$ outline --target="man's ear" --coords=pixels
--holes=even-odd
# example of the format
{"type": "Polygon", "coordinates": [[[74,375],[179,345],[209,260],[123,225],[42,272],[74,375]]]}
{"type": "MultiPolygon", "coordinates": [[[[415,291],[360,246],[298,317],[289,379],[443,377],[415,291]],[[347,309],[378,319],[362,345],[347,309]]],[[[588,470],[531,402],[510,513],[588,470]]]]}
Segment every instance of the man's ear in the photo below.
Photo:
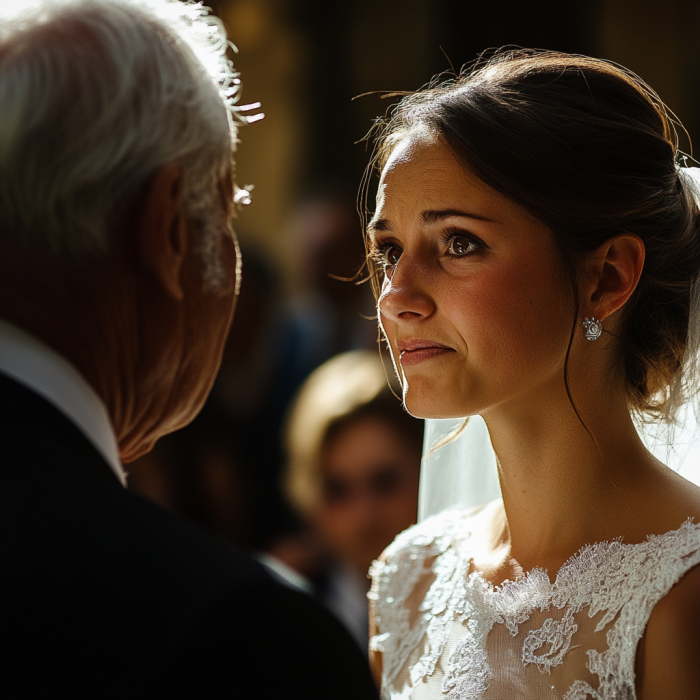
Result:
{"type": "Polygon", "coordinates": [[[603,320],[621,308],[635,290],[641,275],[645,258],[645,246],[640,237],[634,234],[626,232],[609,239],[588,257],[587,272],[582,299],[582,311],[603,320]]]}
{"type": "Polygon", "coordinates": [[[157,169],[146,188],[139,224],[139,251],[144,265],[152,272],[168,294],[178,301],[183,301],[184,291],[182,283],[182,271],[185,260],[187,245],[187,223],[183,202],[184,174],[182,168],[176,164],[166,164],[157,169]]]}

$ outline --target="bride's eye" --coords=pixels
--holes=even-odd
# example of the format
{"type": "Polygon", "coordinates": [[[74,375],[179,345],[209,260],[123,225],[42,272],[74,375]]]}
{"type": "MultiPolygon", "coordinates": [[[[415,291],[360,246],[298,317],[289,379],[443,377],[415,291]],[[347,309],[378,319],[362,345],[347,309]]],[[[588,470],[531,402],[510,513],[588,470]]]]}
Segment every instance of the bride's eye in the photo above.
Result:
{"type": "Polygon", "coordinates": [[[384,259],[386,267],[395,267],[398,263],[401,256],[402,250],[395,246],[389,246],[384,252],[384,259]]]}
{"type": "Polygon", "coordinates": [[[384,269],[385,273],[390,278],[402,254],[402,249],[395,245],[388,243],[377,243],[371,257],[384,269]]]}
{"type": "Polygon", "coordinates": [[[462,234],[451,232],[444,237],[447,244],[447,255],[454,257],[462,257],[470,255],[480,250],[483,246],[475,239],[462,234]]]}

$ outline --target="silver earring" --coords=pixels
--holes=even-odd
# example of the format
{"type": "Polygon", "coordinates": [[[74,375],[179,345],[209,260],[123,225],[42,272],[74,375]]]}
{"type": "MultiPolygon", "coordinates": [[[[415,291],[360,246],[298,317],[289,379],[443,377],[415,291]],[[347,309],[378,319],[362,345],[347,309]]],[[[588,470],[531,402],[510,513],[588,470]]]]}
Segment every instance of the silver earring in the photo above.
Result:
{"type": "Polygon", "coordinates": [[[585,318],[582,324],[584,326],[586,339],[590,341],[595,341],[602,335],[602,326],[601,321],[594,317],[585,318]]]}

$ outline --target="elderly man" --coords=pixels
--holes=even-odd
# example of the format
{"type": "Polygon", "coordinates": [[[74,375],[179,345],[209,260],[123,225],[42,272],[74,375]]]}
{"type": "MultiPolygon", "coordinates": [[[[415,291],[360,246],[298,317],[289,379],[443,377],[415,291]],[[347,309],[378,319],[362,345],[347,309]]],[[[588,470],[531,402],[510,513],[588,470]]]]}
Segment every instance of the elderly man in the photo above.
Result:
{"type": "Polygon", "coordinates": [[[0,7],[0,445],[2,484],[2,690],[4,698],[370,698],[375,694],[360,652],[335,621],[301,594],[275,582],[262,567],[125,490],[123,465],[148,451],[159,437],[188,423],[200,409],[215,376],[235,303],[238,280],[236,242],[228,226],[233,198],[231,147],[235,140],[237,77],[225,56],[227,45],[221,25],[198,5],[167,0],[2,0],[0,7]]]}

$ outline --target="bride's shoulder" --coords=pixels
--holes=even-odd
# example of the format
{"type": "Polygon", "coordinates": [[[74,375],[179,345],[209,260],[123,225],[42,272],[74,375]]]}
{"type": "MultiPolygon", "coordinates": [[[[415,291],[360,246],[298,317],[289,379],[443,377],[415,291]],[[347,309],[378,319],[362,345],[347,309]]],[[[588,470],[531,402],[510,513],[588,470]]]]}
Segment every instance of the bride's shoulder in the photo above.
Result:
{"type": "Polygon", "coordinates": [[[432,571],[437,559],[447,557],[442,566],[455,566],[464,556],[468,557],[472,532],[479,533],[479,525],[491,510],[492,504],[471,509],[451,509],[428,518],[402,532],[372,565],[369,571],[372,583],[368,597],[378,619],[383,618],[385,622],[392,615],[391,611],[403,607],[424,576],[432,571]]]}
{"type": "Polygon", "coordinates": [[[479,531],[479,524],[493,508],[496,502],[492,502],[467,509],[456,508],[447,510],[432,516],[412,526],[398,535],[389,547],[387,547],[379,558],[379,562],[390,562],[406,557],[414,559],[418,557],[435,556],[443,553],[457,543],[464,543],[472,537],[472,531],[479,531]]]}

